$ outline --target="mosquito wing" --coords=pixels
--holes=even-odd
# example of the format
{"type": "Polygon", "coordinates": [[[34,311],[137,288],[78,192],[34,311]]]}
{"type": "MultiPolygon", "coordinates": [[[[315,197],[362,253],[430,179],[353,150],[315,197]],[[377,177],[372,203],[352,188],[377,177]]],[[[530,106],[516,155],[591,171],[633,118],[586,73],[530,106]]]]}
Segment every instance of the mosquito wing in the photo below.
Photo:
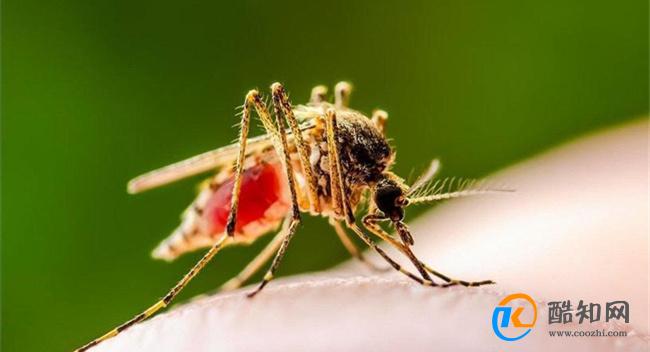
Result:
{"type": "MultiPolygon", "coordinates": [[[[239,151],[239,145],[237,143],[212,150],[146,173],[135,178],[128,182],[127,189],[128,193],[133,194],[138,193],[161,186],[208,171],[227,166],[233,165],[237,158],[239,151]]],[[[247,139],[247,145],[246,150],[248,156],[273,146],[271,134],[266,134],[247,139]]],[[[306,122],[301,125],[301,130],[304,131],[313,128],[314,124],[306,122]]],[[[290,131],[286,131],[290,141],[292,140],[290,131]]]]}

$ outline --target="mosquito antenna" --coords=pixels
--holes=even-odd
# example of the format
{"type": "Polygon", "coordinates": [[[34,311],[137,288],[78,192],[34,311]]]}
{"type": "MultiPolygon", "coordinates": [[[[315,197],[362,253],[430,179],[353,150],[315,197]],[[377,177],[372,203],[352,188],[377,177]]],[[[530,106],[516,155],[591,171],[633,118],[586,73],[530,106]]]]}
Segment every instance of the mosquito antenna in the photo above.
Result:
{"type": "Polygon", "coordinates": [[[408,199],[409,204],[420,204],[449,199],[483,194],[509,192],[514,192],[514,189],[503,185],[496,185],[484,180],[466,179],[446,178],[440,184],[439,180],[432,186],[422,192],[418,192],[418,195],[408,199]]]}

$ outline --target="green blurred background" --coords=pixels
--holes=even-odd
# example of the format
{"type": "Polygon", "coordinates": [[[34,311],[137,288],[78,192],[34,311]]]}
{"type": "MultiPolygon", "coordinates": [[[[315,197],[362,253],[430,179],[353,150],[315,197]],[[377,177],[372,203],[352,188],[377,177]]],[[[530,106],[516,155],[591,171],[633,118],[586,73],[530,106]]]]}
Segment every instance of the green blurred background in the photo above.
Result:
{"type": "MultiPolygon", "coordinates": [[[[232,141],[236,136],[234,110],[250,87],[265,90],[275,80],[285,83],[296,103],[307,101],[311,86],[345,79],[355,83],[352,106],[366,113],[379,106],[390,113],[388,132],[398,149],[397,173],[408,175],[413,168],[423,168],[432,157],[442,157],[445,175],[480,176],[586,132],[648,113],[648,1],[502,1],[360,2],[344,1],[242,2],[220,5],[215,2],[105,1],[64,0],[60,1],[5,0],[2,7],[2,346],[7,351],[71,350],[137,313],[165,292],[197,260],[198,252],[171,264],[150,260],[149,251],[178,224],[178,214],[191,201],[198,178],[136,196],[127,196],[124,183],[137,174],[232,141]]],[[[280,275],[327,268],[348,257],[323,220],[310,218],[296,237],[281,268],[280,275]]],[[[261,248],[264,242],[225,251],[191,284],[180,300],[215,288],[238,269],[261,248]]]]}

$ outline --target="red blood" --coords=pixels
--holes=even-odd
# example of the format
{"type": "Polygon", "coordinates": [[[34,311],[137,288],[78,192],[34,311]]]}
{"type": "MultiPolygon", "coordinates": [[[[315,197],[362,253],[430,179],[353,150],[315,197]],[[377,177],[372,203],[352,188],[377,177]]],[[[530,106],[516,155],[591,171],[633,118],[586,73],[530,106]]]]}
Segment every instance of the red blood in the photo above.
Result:
{"type": "MultiPolygon", "coordinates": [[[[282,183],[282,174],[278,165],[264,163],[250,167],[243,172],[235,232],[241,235],[242,228],[249,223],[265,218],[264,213],[275,203],[284,201],[284,194],[285,188],[282,183]]],[[[219,234],[224,232],[231,206],[232,192],[234,185],[234,176],[219,186],[219,187],[207,204],[204,213],[208,221],[208,231],[212,234],[219,234]]]]}

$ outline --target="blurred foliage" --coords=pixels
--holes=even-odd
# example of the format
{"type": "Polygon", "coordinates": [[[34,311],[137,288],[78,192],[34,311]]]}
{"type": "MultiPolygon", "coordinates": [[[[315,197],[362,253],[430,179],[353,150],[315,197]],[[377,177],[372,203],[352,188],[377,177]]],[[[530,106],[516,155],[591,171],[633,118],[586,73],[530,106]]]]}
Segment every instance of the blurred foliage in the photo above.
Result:
{"type": "MultiPolygon", "coordinates": [[[[349,80],[356,86],[351,105],[366,113],[379,106],[390,113],[388,132],[398,150],[397,172],[404,175],[425,165],[433,157],[442,157],[445,175],[480,176],[587,131],[620,122],[648,112],[648,1],[496,1],[364,2],[342,1],[240,2],[80,1],[5,0],[2,7],[2,349],[8,351],[70,350],[137,313],[161,295],[190,267],[200,254],[189,255],[172,264],[150,260],[149,250],[178,223],[178,214],[193,197],[196,179],[132,197],[125,193],[125,182],[134,175],[232,141],[236,137],[234,107],[241,104],[246,90],[256,87],[266,91],[270,83],[279,79],[291,91],[294,102],[305,102],[313,85],[349,80]]],[[[322,219],[306,220],[280,270],[281,275],[326,268],[348,257],[322,219]]],[[[262,247],[261,243],[224,251],[179,299],[183,300],[219,286],[262,247]]]]}

